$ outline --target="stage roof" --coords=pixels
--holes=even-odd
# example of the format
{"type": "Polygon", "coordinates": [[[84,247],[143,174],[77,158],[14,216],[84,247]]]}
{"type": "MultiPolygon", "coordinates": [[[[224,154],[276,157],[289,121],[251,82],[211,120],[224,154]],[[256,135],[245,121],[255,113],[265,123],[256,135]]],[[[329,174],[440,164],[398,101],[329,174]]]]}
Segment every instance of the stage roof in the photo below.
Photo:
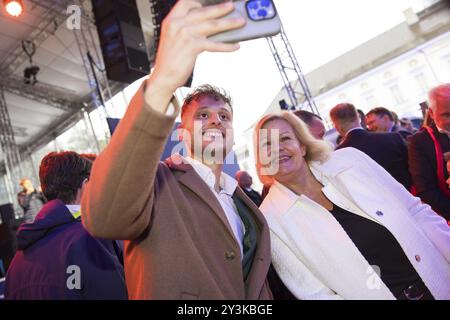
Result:
{"type": "MultiPolygon", "coordinates": [[[[90,1],[42,0],[24,0],[25,10],[21,16],[14,18],[8,15],[2,3],[0,13],[0,81],[3,86],[7,105],[15,135],[16,142],[22,151],[33,151],[49,142],[81,118],[81,109],[91,110],[95,107],[92,102],[91,93],[87,75],[76,39],[75,31],[67,29],[66,20],[69,15],[66,11],[68,6],[75,3],[79,3],[83,9],[82,33],[86,40],[87,47],[96,61],[103,65],[99,50],[97,32],[92,17],[87,13],[91,12],[90,1]],[[33,57],[33,65],[37,65],[40,69],[37,78],[38,82],[34,85],[24,85],[24,69],[30,66],[30,61],[21,44],[24,40],[34,41],[36,47],[36,51],[33,57]]],[[[144,21],[143,25],[147,40],[150,41],[153,34],[150,13],[150,7],[146,6],[146,11],[140,14],[144,21]]],[[[123,89],[127,85],[114,82],[109,82],[110,87],[113,95],[123,89]]],[[[4,158],[0,150],[0,159],[4,158]]],[[[142,1],[137,1],[141,7],[142,1]]]]}

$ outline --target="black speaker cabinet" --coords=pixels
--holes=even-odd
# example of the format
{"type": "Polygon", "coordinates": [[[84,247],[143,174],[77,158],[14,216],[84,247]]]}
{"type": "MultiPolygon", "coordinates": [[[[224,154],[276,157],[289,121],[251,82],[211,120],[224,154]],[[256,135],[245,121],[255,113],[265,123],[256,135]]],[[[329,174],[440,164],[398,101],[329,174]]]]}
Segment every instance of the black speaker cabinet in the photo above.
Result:
{"type": "Polygon", "coordinates": [[[1,218],[0,229],[0,258],[3,262],[3,265],[6,272],[14,256],[16,249],[15,223],[14,210],[12,204],[6,204],[0,206],[0,214],[1,218]]]}
{"type": "Polygon", "coordinates": [[[150,70],[150,63],[144,39],[144,34],[142,29],[138,10],[136,0],[92,0],[94,14],[104,61],[108,79],[125,83],[131,83],[140,78],[149,74],[150,70]]]}

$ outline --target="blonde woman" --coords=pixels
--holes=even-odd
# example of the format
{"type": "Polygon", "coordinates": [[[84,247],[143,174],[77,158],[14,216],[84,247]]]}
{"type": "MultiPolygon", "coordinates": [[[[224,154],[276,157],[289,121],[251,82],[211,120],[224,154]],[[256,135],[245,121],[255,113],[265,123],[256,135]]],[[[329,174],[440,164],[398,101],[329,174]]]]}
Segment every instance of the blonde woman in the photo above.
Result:
{"type": "Polygon", "coordinates": [[[381,167],[364,153],[352,148],[346,148],[332,153],[327,143],[314,139],[303,122],[289,112],[264,116],[258,123],[255,132],[256,162],[258,171],[263,184],[273,184],[261,207],[271,229],[272,258],[275,269],[288,289],[299,299],[450,299],[450,229],[444,220],[418,199],[414,197],[381,167]]]}

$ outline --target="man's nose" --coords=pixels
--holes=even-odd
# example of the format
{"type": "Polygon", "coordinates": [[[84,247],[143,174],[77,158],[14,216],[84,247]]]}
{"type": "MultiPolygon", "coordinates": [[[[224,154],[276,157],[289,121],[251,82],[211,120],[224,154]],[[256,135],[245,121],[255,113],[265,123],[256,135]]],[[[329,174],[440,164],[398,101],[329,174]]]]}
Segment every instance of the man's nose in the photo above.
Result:
{"type": "Polygon", "coordinates": [[[220,119],[219,114],[212,114],[210,118],[209,119],[209,124],[212,125],[217,125],[222,124],[221,120],[220,119]]]}

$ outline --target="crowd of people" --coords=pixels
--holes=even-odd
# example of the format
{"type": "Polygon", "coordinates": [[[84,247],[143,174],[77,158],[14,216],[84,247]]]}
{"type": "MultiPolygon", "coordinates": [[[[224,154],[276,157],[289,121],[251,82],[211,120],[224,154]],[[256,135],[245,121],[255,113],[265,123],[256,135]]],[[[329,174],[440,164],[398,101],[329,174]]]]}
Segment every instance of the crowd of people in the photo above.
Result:
{"type": "Polygon", "coordinates": [[[7,272],[6,299],[262,299],[384,299],[417,300],[450,299],[450,228],[446,220],[450,220],[450,83],[431,90],[429,116],[432,121],[415,133],[407,120],[400,121],[386,108],[375,108],[365,115],[350,103],[340,103],[331,110],[330,117],[341,138],[337,147],[324,140],[326,130],[319,116],[303,111],[268,114],[258,121],[254,133],[255,156],[258,177],[264,185],[263,195],[252,189],[253,179],[246,171],[239,171],[234,179],[223,172],[224,159],[233,147],[233,107],[231,97],[223,90],[207,85],[197,88],[179,105],[173,94],[190,76],[198,55],[203,51],[228,52],[238,50],[238,45],[213,42],[207,36],[243,26],[244,20],[222,18],[233,9],[232,1],[204,8],[197,0],[183,0],[178,2],[164,22],[154,71],[134,96],[106,149],[96,158],[69,152],[50,153],[42,160],[39,171],[41,193],[25,182],[18,200],[29,216],[39,213],[21,225],[17,233],[18,250],[7,272]],[[180,137],[186,146],[187,155],[174,154],[162,162],[160,158],[176,118],[181,114],[180,137]],[[39,211],[35,203],[40,198],[43,206],[39,211]]]}

